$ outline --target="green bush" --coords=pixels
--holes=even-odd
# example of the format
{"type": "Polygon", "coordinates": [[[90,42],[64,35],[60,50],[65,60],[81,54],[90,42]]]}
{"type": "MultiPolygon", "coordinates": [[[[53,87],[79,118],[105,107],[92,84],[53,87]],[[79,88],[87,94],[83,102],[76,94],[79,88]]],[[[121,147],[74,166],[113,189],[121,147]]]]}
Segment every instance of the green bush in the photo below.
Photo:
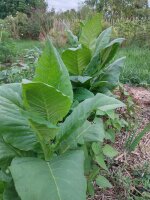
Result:
{"type": "Polygon", "coordinates": [[[3,21],[5,22],[4,25],[6,30],[10,32],[11,36],[16,39],[26,39],[30,38],[33,39],[37,39],[39,38],[40,30],[40,24],[38,20],[36,19],[35,18],[34,14],[29,17],[27,15],[23,13],[17,12],[17,13],[15,17],[11,16],[9,16],[3,21]]]}
{"type": "Polygon", "coordinates": [[[117,20],[115,24],[114,25],[115,34],[118,36],[122,35],[125,39],[126,37],[126,44],[128,45],[135,44],[139,46],[143,46],[150,47],[150,33],[149,35],[150,29],[150,25],[149,20],[147,20],[147,18],[142,17],[144,18],[138,19],[140,18],[130,19],[125,19],[117,20]]]}
{"type": "Polygon", "coordinates": [[[10,37],[8,32],[4,31],[0,31],[0,63],[9,63],[13,61],[16,54],[15,46],[12,39],[10,37]]]}

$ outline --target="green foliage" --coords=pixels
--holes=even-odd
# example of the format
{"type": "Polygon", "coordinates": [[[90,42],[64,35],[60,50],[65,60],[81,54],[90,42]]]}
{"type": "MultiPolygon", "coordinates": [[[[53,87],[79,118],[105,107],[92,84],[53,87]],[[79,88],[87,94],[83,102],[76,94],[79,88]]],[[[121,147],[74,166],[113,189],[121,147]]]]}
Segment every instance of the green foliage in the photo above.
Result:
{"type": "Polygon", "coordinates": [[[127,198],[125,199],[135,200],[133,199],[140,200],[148,200],[150,195],[149,189],[150,187],[150,181],[149,177],[150,171],[150,166],[148,162],[146,162],[141,165],[135,166],[137,167],[132,167],[132,169],[129,169],[126,165],[120,166],[118,166],[111,176],[111,181],[112,179],[113,184],[117,190],[121,190],[125,192],[119,193],[117,194],[116,198],[120,199],[127,198]],[[128,175],[126,174],[128,171],[128,175]],[[131,174],[132,176],[129,175],[131,174]]]}
{"type": "MultiPolygon", "coordinates": [[[[44,51],[39,59],[33,81],[26,80],[21,84],[10,84],[0,86],[0,108],[1,112],[0,119],[0,153],[0,167],[2,171],[7,173],[0,176],[1,181],[6,182],[3,195],[4,199],[20,199],[24,200],[29,199],[39,199],[44,198],[44,200],[51,198],[54,200],[60,199],[65,200],[75,199],[73,200],[81,200],[86,199],[86,195],[87,183],[89,189],[93,182],[97,177],[97,184],[101,186],[107,187],[111,186],[107,180],[98,176],[100,172],[100,168],[108,169],[105,162],[104,154],[111,158],[116,155],[116,151],[107,145],[102,145],[105,138],[105,129],[102,118],[96,114],[97,110],[108,111],[125,105],[117,99],[99,93],[95,95],[85,89],[86,95],[81,98],[82,102],[70,109],[73,101],[73,92],[68,72],[60,56],[49,40],[44,51]],[[109,149],[112,151],[110,155],[109,149]]],[[[79,98],[80,94],[76,94],[79,98]]]]}
{"type": "Polygon", "coordinates": [[[136,132],[133,132],[129,138],[127,139],[126,146],[129,151],[134,151],[138,145],[140,141],[144,136],[144,135],[150,131],[150,124],[146,125],[145,127],[141,132],[137,133],[137,134],[136,136],[136,132]]]}
{"type": "Polygon", "coordinates": [[[112,186],[110,182],[104,177],[102,176],[98,176],[96,180],[97,185],[101,187],[102,188],[112,188],[112,186]]]}
{"type": "Polygon", "coordinates": [[[6,18],[4,19],[5,25],[5,29],[8,30],[13,38],[17,39],[22,38],[20,39],[25,39],[30,38],[35,40],[39,38],[40,30],[41,30],[40,23],[38,19],[36,14],[34,12],[29,18],[25,13],[17,12],[15,16],[14,17],[10,15],[6,18]]]}
{"type": "Polygon", "coordinates": [[[130,45],[135,44],[140,47],[144,46],[146,47],[150,47],[149,39],[149,35],[150,25],[146,17],[147,16],[143,16],[143,18],[138,18],[128,19],[124,18],[116,21],[115,26],[114,24],[114,29],[117,36],[121,36],[120,35],[126,38],[126,45],[130,45]]]}
{"type": "Polygon", "coordinates": [[[16,60],[16,62],[11,64],[8,65],[10,66],[2,66],[0,70],[0,83],[13,83],[22,82],[23,79],[27,79],[31,80],[33,78],[35,70],[35,64],[40,53],[40,50],[37,48],[26,50],[24,48],[32,46],[33,41],[31,44],[28,44],[24,45],[22,41],[21,43],[23,44],[21,46],[19,41],[19,45],[17,41],[17,43],[15,43],[16,47],[16,51],[18,55],[19,59],[21,57],[22,60],[16,60]],[[21,49],[22,48],[24,49],[21,49]]]}
{"type": "MultiPolygon", "coordinates": [[[[91,77],[88,84],[87,84],[86,88],[93,92],[99,91],[100,92],[106,92],[109,90],[113,90],[118,83],[120,74],[124,61],[124,57],[117,60],[110,64],[116,53],[118,49],[124,40],[123,38],[119,38],[112,41],[110,41],[111,36],[112,32],[112,28],[109,28],[100,33],[102,28],[101,21],[101,15],[97,14],[91,19],[82,27],[82,31],[79,38],[79,44],[77,48],[70,48],[66,50],[62,53],[62,58],[69,71],[71,75],[76,76],[80,76],[84,77],[86,76],[91,77]]],[[[78,85],[85,87],[84,82],[82,86],[79,82],[78,85]]],[[[72,82],[75,81],[71,78],[72,82]]],[[[73,85],[77,85],[73,83],[73,85]]]]}
{"type": "Polygon", "coordinates": [[[11,63],[13,60],[16,54],[15,46],[12,40],[9,35],[9,33],[4,31],[0,31],[0,63],[11,63]]]}
{"type": "Polygon", "coordinates": [[[9,15],[13,15],[13,16],[18,12],[16,11],[22,12],[29,15],[30,14],[31,14],[34,9],[46,9],[46,4],[44,0],[1,0],[0,5],[0,18],[2,18],[2,19],[8,16],[9,15]]]}
{"type": "Polygon", "coordinates": [[[150,70],[149,66],[150,60],[150,53],[148,48],[143,48],[136,46],[129,46],[131,47],[123,48],[118,52],[117,58],[118,57],[125,55],[127,59],[126,58],[125,66],[122,72],[120,77],[120,81],[123,83],[127,83],[137,85],[149,86],[150,84],[150,70]]]}

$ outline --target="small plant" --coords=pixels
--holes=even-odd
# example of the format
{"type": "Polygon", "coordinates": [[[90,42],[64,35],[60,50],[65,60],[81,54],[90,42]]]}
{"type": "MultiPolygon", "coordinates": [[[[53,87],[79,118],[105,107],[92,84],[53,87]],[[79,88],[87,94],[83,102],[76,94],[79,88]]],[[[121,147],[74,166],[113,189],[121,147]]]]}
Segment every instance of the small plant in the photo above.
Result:
{"type": "Polygon", "coordinates": [[[138,133],[136,132],[138,131],[134,131],[127,140],[126,145],[127,148],[130,152],[135,150],[141,140],[145,134],[149,132],[150,130],[150,123],[148,124],[147,124],[143,130],[138,133]]]}

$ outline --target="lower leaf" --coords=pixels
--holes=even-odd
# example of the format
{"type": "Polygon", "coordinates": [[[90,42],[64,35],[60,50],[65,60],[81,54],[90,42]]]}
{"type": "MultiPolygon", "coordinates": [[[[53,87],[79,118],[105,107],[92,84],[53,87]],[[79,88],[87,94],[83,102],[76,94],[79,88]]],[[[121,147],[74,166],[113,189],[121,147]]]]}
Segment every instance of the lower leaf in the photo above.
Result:
{"type": "Polygon", "coordinates": [[[34,200],[32,199],[41,200],[86,200],[86,181],[84,175],[84,155],[82,151],[74,151],[69,153],[68,153],[61,156],[55,157],[48,162],[35,158],[17,158],[13,160],[10,168],[15,184],[16,189],[18,193],[22,200],[34,200]]]}

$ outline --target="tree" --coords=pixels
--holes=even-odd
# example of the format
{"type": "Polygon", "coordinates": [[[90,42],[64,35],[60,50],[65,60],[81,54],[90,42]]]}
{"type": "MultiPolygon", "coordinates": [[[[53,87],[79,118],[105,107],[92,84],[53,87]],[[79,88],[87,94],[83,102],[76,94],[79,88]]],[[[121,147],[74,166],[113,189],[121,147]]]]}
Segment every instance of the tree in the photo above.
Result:
{"type": "Polygon", "coordinates": [[[144,9],[148,8],[148,0],[85,0],[85,4],[100,12],[100,11],[104,11],[105,13],[109,13],[109,17],[110,16],[114,18],[117,17],[121,17],[122,15],[126,17],[137,16],[137,10],[142,9],[146,10],[144,9]]]}
{"type": "Polygon", "coordinates": [[[13,15],[13,16],[15,15],[17,11],[22,12],[26,14],[30,15],[30,14],[34,8],[34,10],[38,9],[42,9],[46,10],[47,5],[45,1],[46,0],[0,0],[0,18],[2,18],[2,19],[8,16],[9,15],[13,15]]]}

